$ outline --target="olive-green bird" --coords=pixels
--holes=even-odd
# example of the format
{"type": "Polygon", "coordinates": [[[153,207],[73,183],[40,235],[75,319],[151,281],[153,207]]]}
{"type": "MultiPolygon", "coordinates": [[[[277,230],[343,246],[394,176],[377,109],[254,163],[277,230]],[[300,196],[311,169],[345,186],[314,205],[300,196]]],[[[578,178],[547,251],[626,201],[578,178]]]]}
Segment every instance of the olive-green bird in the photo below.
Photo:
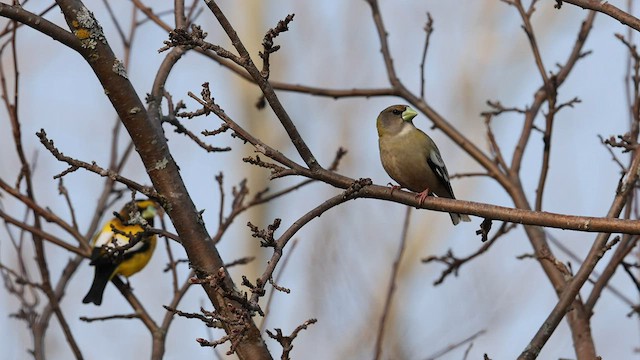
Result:
{"type": "Polygon", "coordinates": [[[128,278],[144,268],[150,260],[156,246],[157,236],[144,233],[144,229],[140,224],[146,222],[149,226],[153,226],[155,216],[160,208],[158,204],[151,200],[136,200],[125,205],[117,216],[108,221],[94,237],[91,242],[92,249],[90,265],[95,267],[94,279],[88,294],[83,298],[83,303],[93,303],[97,306],[101,304],[105,288],[109,281],[116,275],[122,275],[128,278]],[[132,239],[138,240],[133,246],[126,248],[132,239]],[[142,235],[140,239],[135,239],[136,235],[142,235]]]}
{"type": "MultiPolygon", "coordinates": [[[[416,192],[421,204],[430,193],[445,198],[455,199],[445,164],[436,145],[431,138],[422,131],[415,127],[412,120],[418,113],[410,107],[405,105],[395,105],[387,108],[381,112],[377,119],[377,129],[379,137],[379,145],[381,162],[385,170],[392,179],[399,183],[400,187],[416,192]]],[[[453,224],[457,225],[460,221],[471,221],[466,214],[450,213],[453,224]]]]}

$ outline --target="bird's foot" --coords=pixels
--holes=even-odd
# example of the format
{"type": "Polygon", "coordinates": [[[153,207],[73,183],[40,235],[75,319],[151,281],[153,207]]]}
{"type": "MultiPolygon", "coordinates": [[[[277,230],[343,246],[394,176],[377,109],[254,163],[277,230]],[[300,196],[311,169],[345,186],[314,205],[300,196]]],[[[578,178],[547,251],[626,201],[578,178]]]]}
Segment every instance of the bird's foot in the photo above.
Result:
{"type": "Polygon", "coordinates": [[[391,189],[391,196],[395,190],[400,190],[402,187],[398,185],[395,185],[391,183],[388,183],[387,186],[389,186],[391,189]]]}
{"type": "Polygon", "coordinates": [[[419,207],[423,207],[422,206],[425,200],[429,195],[430,189],[428,188],[423,191],[415,195],[419,202],[419,207]]]}

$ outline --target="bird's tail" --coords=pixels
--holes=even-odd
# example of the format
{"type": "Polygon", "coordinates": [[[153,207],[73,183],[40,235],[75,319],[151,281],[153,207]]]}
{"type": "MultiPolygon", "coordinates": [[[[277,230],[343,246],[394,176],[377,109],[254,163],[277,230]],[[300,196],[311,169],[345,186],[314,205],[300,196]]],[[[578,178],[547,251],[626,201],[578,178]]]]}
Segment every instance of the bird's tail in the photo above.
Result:
{"type": "Polygon", "coordinates": [[[470,222],[471,220],[469,216],[465,214],[451,213],[449,213],[453,224],[456,225],[460,223],[460,221],[466,222],[470,222]]]}
{"type": "Polygon", "coordinates": [[[83,303],[93,303],[96,305],[101,305],[102,300],[104,291],[106,286],[109,281],[114,270],[113,266],[96,266],[94,278],[92,285],[89,291],[83,300],[83,303]]]}

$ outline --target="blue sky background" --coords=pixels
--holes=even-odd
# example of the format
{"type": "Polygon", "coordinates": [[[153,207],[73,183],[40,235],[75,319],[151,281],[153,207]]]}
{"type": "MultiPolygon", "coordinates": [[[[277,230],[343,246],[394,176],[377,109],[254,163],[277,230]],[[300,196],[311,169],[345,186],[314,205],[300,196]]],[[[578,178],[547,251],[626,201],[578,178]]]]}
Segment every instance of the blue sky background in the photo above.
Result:
{"type": "MultiPolygon", "coordinates": [[[[444,254],[449,248],[462,257],[482,245],[474,233],[481,219],[452,228],[447,214],[413,210],[407,251],[402,260],[398,287],[384,345],[386,358],[422,359],[481,330],[488,331],[475,341],[468,358],[514,358],[521,352],[554,305],[557,298],[536,261],[515,258],[532,251],[521,226],[502,239],[488,253],[463,267],[457,276],[434,288],[442,267],[419,262],[424,256],[444,254]]],[[[266,327],[283,329],[286,334],[308,318],[320,319],[295,340],[294,358],[317,359],[339,358],[370,359],[391,267],[397,250],[405,206],[388,202],[359,199],[332,210],[312,222],[295,236],[298,242],[279,283],[293,290],[291,294],[276,293],[266,327]]],[[[498,1],[380,1],[398,76],[411,89],[419,93],[419,67],[427,10],[435,20],[427,64],[427,101],[481,149],[488,150],[481,112],[487,110],[486,100],[499,100],[506,106],[527,107],[541,82],[516,9],[498,1]]],[[[570,214],[604,216],[619,182],[619,171],[597,137],[623,134],[628,128],[624,83],[627,50],[613,34],[627,32],[619,22],[599,14],[585,48],[594,52],[580,61],[559,93],[559,102],[579,97],[583,102],[557,114],[552,147],[553,152],[544,205],[546,211],[570,214]]],[[[19,32],[20,80],[20,113],[26,154],[37,157],[36,180],[37,200],[68,219],[68,212],[52,177],[66,168],[45,151],[33,134],[43,127],[64,154],[106,166],[115,114],[93,74],[79,56],[45,36],[24,28],[19,32]]],[[[295,13],[294,23],[275,42],[283,47],[272,58],[272,80],[332,88],[385,87],[388,83],[371,14],[366,2],[247,1],[220,3],[255,59],[264,32],[290,13],[295,13]]],[[[280,98],[316,157],[327,167],[339,146],[349,148],[339,172],[352,177],[369,177],[379,185],[390,181],[379,163],[374,119],[384,107],[404,101],[390,97],[342,100],[281,92],[280,98]]],[[[210,233],[216,231],[219,196],[213,176],[224,171],[226,192],[246,176],[253,192],[268,186],[276,191],[301,180],[283,178],[269,183],[267,173],[239,161],[254,151],[226,134],[207,140],[218,146],[232,145],[232,153],[207,154],[165,125],[171,149],[195,203],[202,210],[210,233]]],[[[91,281],[93,269],[85,261],[69,285],[62,305],[86,359],[147,358],[150,353],[150,336],[139,321],[79,322],[78,317],[129,313],[129,307],[110,284],[101,308],[80,303],[91,281]]],[[[253,110],[259,91],[215,63],[191,52],[175,67],[166,87],[176,100],[184,98],[191,110],[197,106],[185,93],[199,93],[202,82],[210,82],[214,97],[231,117],[292,158],[299,159],[271,110],[253,110]]],[[[253,253],[259,260],[247,267],[231,269],[237,280],[244,273],[255,279],[271,254],[261,249],[244,224],[249,221],[264,227],[278,217],[283,219],[282,229],[338,191],[324,184],[313,184],[237,219],[219,247],[226,262],[253,253]]],[[[630,309],[606,290],[595,310],[592,327],[598,354],[611,359],[632,357],[638,344],[637,319],[625,317],[630,309]]],[[[550,1],[540,2],[533,23],[546,67],[565,62],[586,12],[565,3],[559,12],[550,1]]],[[[139,29],[128,75],[142,98],[149,91],[155,72],[165,55],[157,53],[167,35],[150,21],[139,29]]],[[[165,246],[159,246],[148,268],[130,279],[135,292],[158,322],[165,313],[161,306],[171,298],[171,277],[162,271],[167,261],[165,246]]],[[[176,319],[168,335],[166,359],[211,359],[211,350],[197,346],[195,337],[217,338],[195,320],[176,319]]],[[[79,170],[65,177],[82,231],[87,228],[104,180],[79,170]]],[[[487,177],[457,179],[452,183],[458,198],[507,206],[513,205],[505,192],[487,177]]],[[[438,144],[451,173],[478,171],[479,166],[439,131],[429,131],[431,123],[421,113],[414,124],[430,133],[438,144]]],[[[30,337],[22,322],[0,315],[0,345],[9,358],[29,358],[30,337]]],[[[19,172],[6,113],[1,113],[0,176],[12,184],[19,172]]],[[[534,134],[526,153],[522,179],[530,200],[534,199],[543,147],[539,134],[534,134]]],[[[508,161],[523,121],[520,116],[506,114],[493,121],[494,130],[508,161]]],[[[574,358],[570,330],[564,321],[541,354],[541,358],[574,358]]],[[[548,230],[575,253],[584,257],[594,238],[594,234],[548,230]]],[[[113,49],[121,56],[123,49],[101,2],[86,2],[101,23],[113,49]]],[[[71,355],[54,319],[46,341],[50,358],[67,358],[71,355]]],[[[197,21],[209,34],[208,41],[230,48],[230,42],[206,10],[197,21]]],[[[208,303],[200,288],[191,288],[180,309],[193,312],[208,303]]],[[[51,271],[56,279],[70,254],[49,245],[51,271]]],[[[0,261],[15,266],[15,255],[3,228],[0,232],[0,261]]],[[[150,183],[136,155],[122,173],[140,182],[150,183]]],[[[618,274],[611,283],[634,301],[638,292],[624,274],[618,274]]],[[[220,126],[213,116],[184,123],[195,132],[220,126]]],[[[16,300],[1,291],[0,305],[5,315],[18,309],[16,300]]],[[[1,200],[4,209],[20,218],[24,211],[5,193],[1,200]]],[[[128,25],[132,5],[119,1],[112,5],[128,25]]],[[[441,359],[462,359],[464,346],[441,359]]],[[[57,9],[46,17],[64,26],[57,9]]],[[[268,341],[274,356],[279,357],[279,345],[268,341]]],[[[178,246],[171,245],[180,258],[184,256],[178,246]]],[[[47,226],[53,233],[64,236],[56,227],[47,226]]],[[[568,261],[566,254],[556,252],[560,260],[568,261]]],[[[167,10],[156,3],[154,11],[167,10]]]]}

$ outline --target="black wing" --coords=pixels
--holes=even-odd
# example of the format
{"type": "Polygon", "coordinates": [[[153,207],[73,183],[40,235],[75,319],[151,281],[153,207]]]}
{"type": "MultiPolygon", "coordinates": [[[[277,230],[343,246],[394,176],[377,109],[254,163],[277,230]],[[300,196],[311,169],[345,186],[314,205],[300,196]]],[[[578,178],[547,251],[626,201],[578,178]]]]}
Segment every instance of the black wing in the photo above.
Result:
{"type": "Polygon", "coordinates": [[[429,155],[427,159],[428,164],[438,179],[438,181],[448,190],[448,194],[437,195],[451,198],[455,198],[450,182],[448,172],[446,168],[445,164],[437,148],[434,148],[434,150],[430,151],[429,155]]]}

